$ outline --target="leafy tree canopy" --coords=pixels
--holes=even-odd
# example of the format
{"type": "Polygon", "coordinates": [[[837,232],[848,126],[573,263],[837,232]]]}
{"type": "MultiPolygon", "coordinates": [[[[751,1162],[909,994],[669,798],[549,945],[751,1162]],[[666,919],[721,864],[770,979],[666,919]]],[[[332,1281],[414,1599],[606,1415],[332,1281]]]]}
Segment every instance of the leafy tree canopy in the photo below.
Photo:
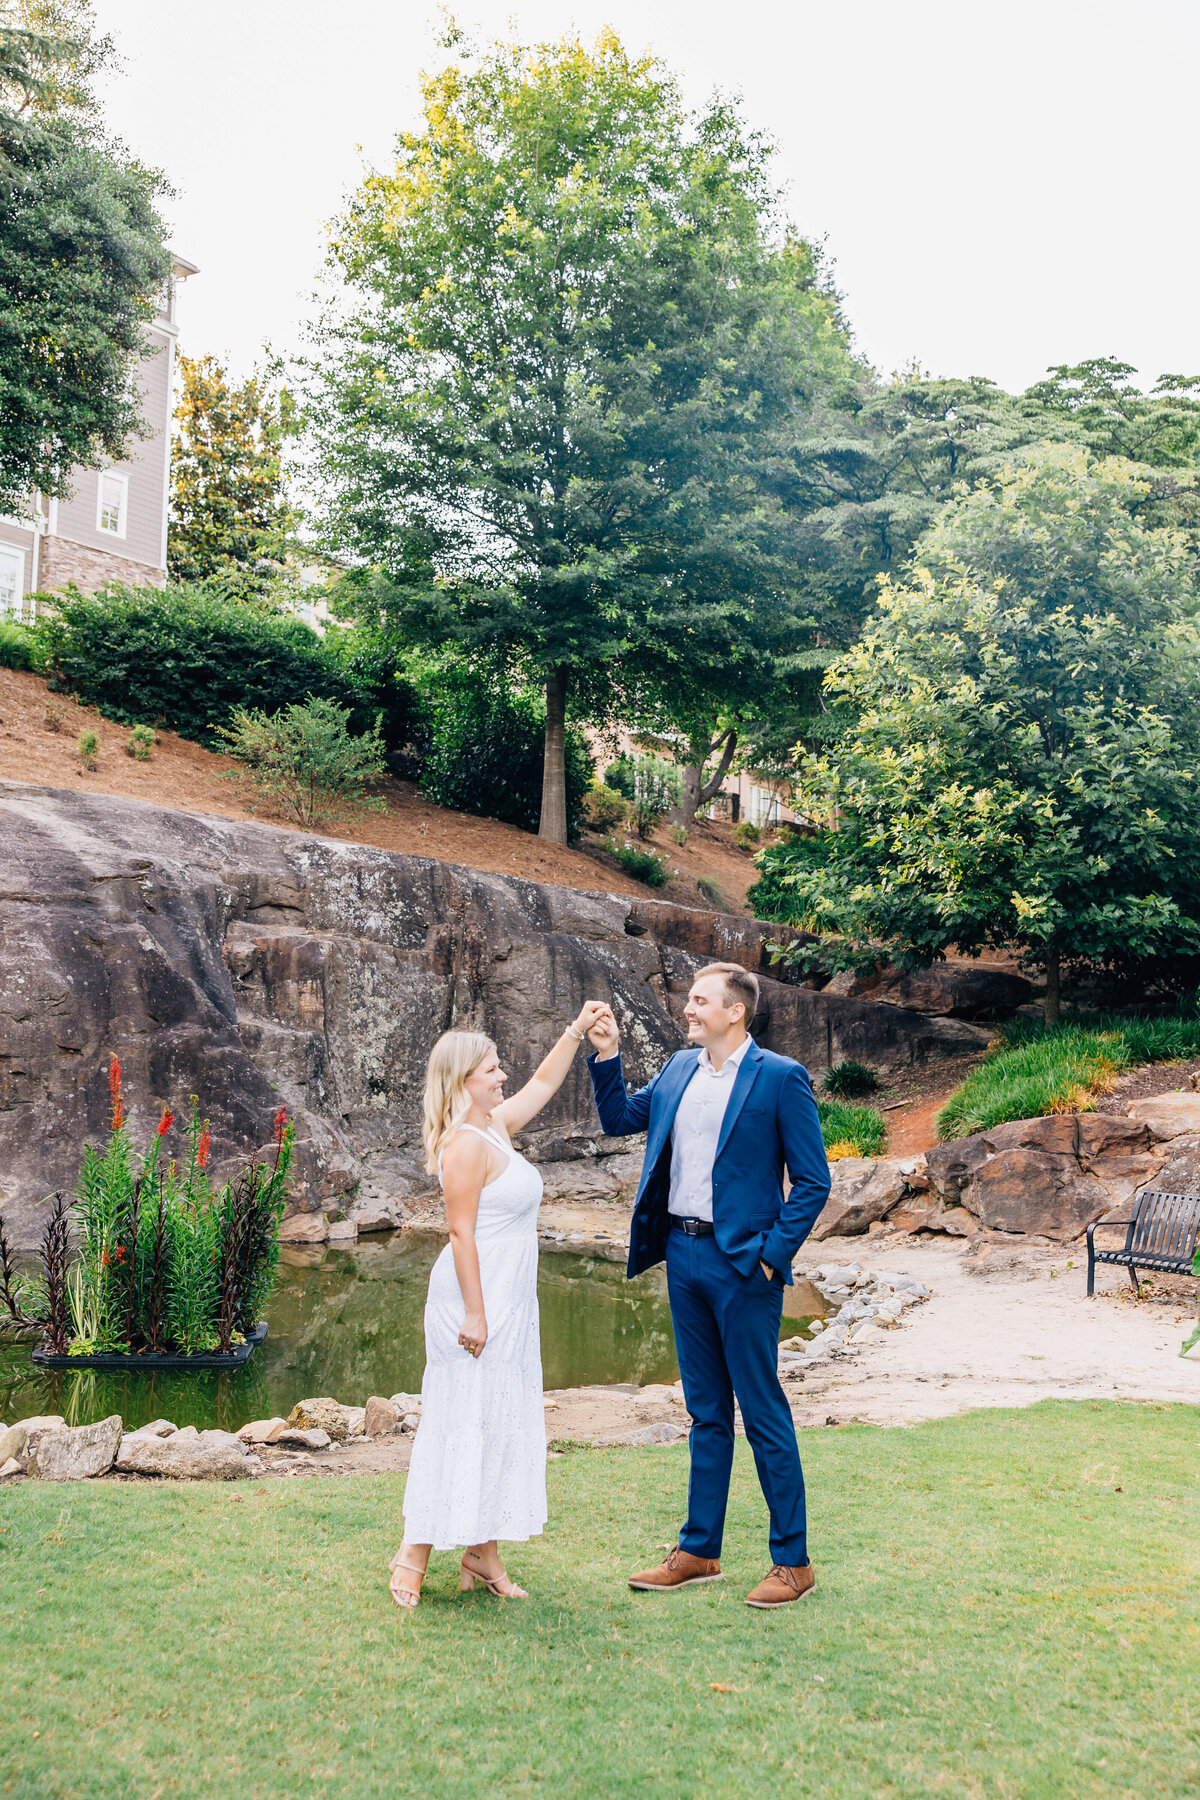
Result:
{"type": "Polygon", "coordinates": [[[986,945],[1018,945],[1047,971],[1050,1008],[1055,1011],[1061,963],[1153,970],[1169,981],[1193,980],[1200,965],[1200,800],[1200,657],[1196,589],[1184,534],[1146,526],[1137,516],[1148,486],[1139,469],[1119,459],[1096,460],[1082,447],[1046,446],[1022,453],[1000,477],[954,499],[919,544],[910,575],[883,583],[877,616],[827,677],[830,693],[858,715],[837,756],[808,758],[801,781],[806,805],[837,826],[791,848],[772,873],[777,903],[823,930],[844,933],[852,953],[886,952],[907,966],[927,964],[952,945],[973,954],[986,945]]]}
{"type": "Polygon", "coordinates": [[[547,705],[544,834],[564,838],[563,717],[568,698],[598,717],[706,667],[719,679],[793,635],[803,610],[777,486],[777,457],[815,393],[848,366],[838,307],[809,245],[784,237],[768,182],[768,150],[726,102],[689,114],[670,75],[653,58],[632,59],[609,32],[589,51],[574,36],[532,49],[505,43],[478,54],[451,33],[459,58],[425,82],[423,129],[400,137],[394,170],[368,178],[337,228],[331,257],[346,294],[324,319],[313,402],[332,544],[372,570],[354,598],[409,638],[501,653],[545,681],[547,705]]]}
{"type": "Polygon", "coordinates": [[[225,367],[211,354],[198,359],[179,356],[180,395],[176,413],[179,435],[173,448],[168,563],[171,578],[182,582],[215,581],[232,593],[265,591],[281,574],[298,517],[286,494],[282,455],[284,442],[294,428],[295,410],[290,393],[278,382],[279,366],[274,360],[240,384],[230,383],[225,367]]]}
{"type": "Polygon", "coordinates": [[[0,510],[22,511],[35,489],[50,495],[69,493],[74,470],[125,454],[129,438],[141,429],[136,370],[146,348],[142,328],[154,317],[156,295],[170,267],[157,203],[163,180],[102,135],[89,83],[110,47],[93,32],[89,7],[76,0],[25,0],[25,5],[0,7],[0,510]]]}

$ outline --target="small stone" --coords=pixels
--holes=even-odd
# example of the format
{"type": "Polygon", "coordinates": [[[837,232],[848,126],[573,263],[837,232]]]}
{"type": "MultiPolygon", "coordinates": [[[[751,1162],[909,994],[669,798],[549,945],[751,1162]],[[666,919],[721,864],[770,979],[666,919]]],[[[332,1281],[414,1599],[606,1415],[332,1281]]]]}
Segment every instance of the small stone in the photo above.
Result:
{"type": "Polygon", "coordinates": [[[250,1422],[242,1426],[237,1434],[240,1441],[247,1446],[264,1444],[274,1441],[271,1434],[276,1431],[285,1427],[286,1422],[282,1417],[278,1417],[250,1422]]]}
{"type": "Polygon", "coordinates": [[[370,1207],[356,1210],[353,1217],[359,1235],[384,1232],[394,1230],[397,1222],[390,1213],[382,1209],[370,1207]]]}
{"type": "Polygon", "coordinates": [[[106,1473],[113,1463],[122,1437],[122,1421],[120,1415],[111,1415],[95,1424],[46,1433],[41,1436],[30,1464],[30,1473],[38,1479],[53,1482],[90,1479],[106,1473]]]}
{"type": "Polygon", "coordinates": [[[23,1461],[15,1457],[9,1457],[0,1467],[0,1481],[6,1481],[25,1472],[25,1465],[23,1461]]]}
{"type": "Polygon", "coordinates": [[[279,1241],[283,1244],[314,1244],[326,1242],[329,1234],[328,1225],[322,1213],[298,1213],[284,1220],[279,1231],[279,1241]]]}
{"type": "Polygon", "coordinates": [[[327,1234],[329,1242],[352,1241],[356,1239],[359,1233],[358,1225],[352,1220],[333,1220],[329,1225],[327,1234]]]}
{"type": "Polygon", "coordinates": [[[392,1402],[399,1410],[402,1416],[414,1412],[420,1414],[422,1404],[420,1394],[397,1392],[390,1397],[392,1402]]]}
{"type": "Polygon", "coordinates": [[[361,1437],[365,1435],[365,1408],[347,1408],[348,1420],[348,1436],[353,1437],[361,1437]]]}
{"type": "Polygon", "coordinates": [[[421,1416],[420,1412],[411,1412],[404,1415],[402,1423],[403,1430],[408,1433],[416,1433],[421,1421],[421,1416]]]}
{"type": "Polygon", "coordinates": [[[128,1435],[143,1435],[163,1438],[171,1436],[177,1432],[178,1428],[173,1422],[163,1419],[157,1419],[141,1427],[136,1428],[135,1432],[128,1435]]]}
{"type": "Polygon", "coordinates": [[[371,1395],[365,1407],[364,1430],[368,1439],[393,1435],[401,1430],[403,1417],[399,1407],[393,1400],[371,1395]]]}
{"type": "Polygon", "coordinates": [[[287,1419],[287,1426],[306,1430],[318,1430],[326,1432],[329,1438],[342,1443],[350,1436],[350,1408],[329,1397],[316,1397],[300,1401],[293,1408],[287,1419]]]}
{"type": "Polygon", "coordinates": [[[643,1426],[630,1431],[596,1440],[598,1445],[611,1446],[640,1446],[675,1442],[688,1435],[687,1428],[677,1424],[657,1423],[643,1426]]]}
{"type": "Polygon", "coordinates": [[[285,1424],[269,1441],[274,1444],[306,1450],[322,1450],[328,1448],[333,1440],[322,1428],[305,1429],[285,1424]]]}
{"type": "Polygon", "coordinates": [[[23,1422],[11,1426],[0,1432],[0,1463],[4,1463],[26,1452],[28,1437],[28,1428],[23,1422]]]}

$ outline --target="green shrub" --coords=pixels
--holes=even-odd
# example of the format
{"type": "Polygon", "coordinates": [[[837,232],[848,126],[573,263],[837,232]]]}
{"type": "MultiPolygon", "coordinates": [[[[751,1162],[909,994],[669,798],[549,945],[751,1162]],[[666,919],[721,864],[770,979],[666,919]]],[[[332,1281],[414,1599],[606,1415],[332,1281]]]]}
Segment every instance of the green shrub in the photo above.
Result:
{"type": "Polygon", "coordinates": [[[674,843],[681,848],[687,844],[689,834],[686,827],[678,823],[674,823],[669,828],[669,835],[674,843]]]}
{"type": "Polygon", "coordinates": [[[144,723],[164,726],[212,748],[219,728],[228,724],[236,707],[272,713],[311,697],[333,699],[362,713],[362,725],[371,717],[353,671],[304,623],[261,606],[239,603],[199,585],[133,589],[114,584],[92,597],[70,592],[37,630],[47,650],[53,687],[71,692],[106,716],[129,725],[144,723]]]}
{"type": "Polygon", "coordinates": [[[157,741],[157,735],[152,727],[145,725],[136,725],[132,728],[126,747],[126,752],[131,758],[141,761],[149,761],[157,741]]]}
{"type": "Polygon", "coordinates": [[[883,1154],[886,1143],[886,1124],[881,1113],[875,1108],[851,1104],[841,1100],[818,1098],[817,1108],[823,1139],[831,1161],[843,1156],[875,1157],[883,1154]]]}
{"type": "Polygon", "coordinates": [[[878,1089],[879,1083],[874,1071],[864,1064],[849,1059],[827,1069],[821,1084],[825,1092],[837,1098],[852,1100],[865,1097],[878,1089]]]}
{"type": "Polygon", "coordinates": [[[792,881],[798,871],[808,872],[824,866],[830,860],[828,834],[817,835],[793,833],[787,837],[761,849],[755,858],[759,878],[747,893],[747,902],[757,919],[794,925],[801,929],[814,929],[807,902],[797,893],[792,881]]]}
{"type": "Polygon", "coordinates": [[[611,836],[603,840],[603,847],[618,863],[625,873],[653,888],[661,888],[669,880],[671,871],[665,859],[658,853],[644,849],[628,840],[619,840],[611,836]]]}
{"type": "Polygon", "coordinates": [[[743,820],[732,828],[732,836],[736,844],[744,850],[751,850],[760,844],[762,837],[762,828],[748,820],[743,820]]]}
{"type": "MultiPolygon", "coordinates": [[[[536,833],[540,818],[543,775],[545,716],[544,699],[528,692],[512,691],[470,667],[443,662],[426,674],[422,682],[429,737],[420,776],[421,790],[436,804],[464,812],[495,818],[536,833]]],[[[591,780],[592,764],[581,729],[569,725],[566,736],[566,802],[568,838],[573,841],[581,835],[584,798],[591,780]]]]}
{"type": "Polygon", "coordinates": [[[244,766],[228,778],[250,780],[263,795],[306,828],[344,816],[348,809],[382,806],[366,793],[367,784],[385,774],[384,748],[377,724],[368,734],[353,737],[348,730],[350,710],[324,698],[289,707],[272,716],[238,709],[229,728],[219,728],[216,735],[225,741],[228,753],[244,766]]]}
{"type": "Polygon", "coordinates": [[[589,788],[584,800],[584,814],[589,824],[595,829],[607,831],[625,821],[629,804],[623,796],[605,785],[599,784],[589,788]]]}
{"type": "Polygon", "coordinates": [[[1093,1110],[1096,1094],[1105,1091],[1122,1070],[1147,1063],[1173,1061],[1200,1055],[1200,1015],[1193,1010],[1155,1018],[1128,1018],[1122,1015],[1091,1014],[1086,1021],[1048,1026],[1037,1021],[1014,1020],[1003,1027],[1004,1044],[985,1058],[948,1100],[937,1120],[941,1140],[968,1136],[1006,1122],[1052,1114],[1093,1110]]]}
{"type": "Polygon", "coordinates": [[[19,671],[39,671],[42,665],[44,654],[36,631],[15,620],[0,618],[0,666],[19,671]]]}
{"type": "Polygon", "coordinates": [[[77,751],[84,768],[89,771],[95,772],[98,764],[99,742],[98,734],[92,729],[86,728],[81,731],[77,740],[77,751]]]}
{"type": "Polygon", "coordinates": [[[629,756],[623,754],[606,771],[604,777],[604,785],[630,802],[635,798],[635,790],[633,762],[629,756]]]}

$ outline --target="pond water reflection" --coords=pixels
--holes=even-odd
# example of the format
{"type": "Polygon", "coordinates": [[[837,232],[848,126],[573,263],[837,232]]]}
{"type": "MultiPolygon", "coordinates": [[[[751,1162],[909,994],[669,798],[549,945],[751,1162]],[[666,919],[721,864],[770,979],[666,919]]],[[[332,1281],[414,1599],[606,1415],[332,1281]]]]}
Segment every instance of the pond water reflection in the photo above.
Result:
{"type": "MultiPolygon", "coordinates": [[[[26,1345],[0,1348],[0,1421],[53,1412],[77,1425],[120,1412],[128,1429],[163,1416],[181,1425],[234,1430],[252,1418],[286,1415],[299,1399],[326,1394],[350,1404],[362,1404],[369,1395],[419,1390],[424,1361],[422,1315],[429,1271],[445,1240],[440,1235],[409,1233],[361,1241],[350,1249],[287,1249],[267,1312],[270,1336],[244,1369],[230,1373],[158,1374],[43,1371],[34,1368],[26,1345]]],[[[545,1387],[550,1388],[617,1382],[673,1382],[678,1376],[663,1268],[656,1268],[629,1282],[622,1261],[543,1247],[539,1267],[539,1298],[545,1387]]],[[[802,1328],[804,1320],[788,1317],[783,1335],[802,1328]]]]}

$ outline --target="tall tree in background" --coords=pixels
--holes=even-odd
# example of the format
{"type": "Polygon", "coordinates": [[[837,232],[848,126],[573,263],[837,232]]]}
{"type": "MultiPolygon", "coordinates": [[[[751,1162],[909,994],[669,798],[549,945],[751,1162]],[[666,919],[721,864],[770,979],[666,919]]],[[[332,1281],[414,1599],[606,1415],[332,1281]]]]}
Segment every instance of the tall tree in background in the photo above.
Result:
{"type": "Polygon", "coordinates": [[[1018,946],[1047,973],[1047,1018],[1057,1017],[1060,969],[1067,964],[1141,971],[1175,987],[1194,982],[1200,969],[1200,657],[1196,584],[1184,533],[1146,527],[1138,516],[1149,486],[1140,467],[1118,458],[1097,462],[1084,447],[1050,444],[1022,452],[999,480],[955,497],[918,544],[912,571],[881,589],[879,609],[858,643],[830,670],[829,687],[855,718],[836,758],[813,758],[802,785],[813,817],[837,817],[837,827],[785,848],[771,870],[776,915],[803,917],[868,955],[887,952],[905,966],[926,965],[953,944],[971,955],[986,945],[1018,946]]]}
{"type": "Polygon", "coordinates": [[[500,653],[544,687],[546,712],[542,835],[565,842],[563,739],[568,704],[599,718],[632,709],[682,668],[691,682],[793,638],[805,605],[774,489],[776,462],[813,395],[848,363],[837,307],[806,244],[783,241],[774,213],[766,149],[727,104],[689,115],[670,76],[653,58],[631,59],[609,32],[589,52],[574,37],[530,50],[510,43],[477,55],[451,31],[460,58],[424,83],[424,128],[399,138],[395,170],[367,179],[335,231],[331,263],[347,290],[322,323],[312,405],[332,545],[369,567],[353,602],[361,617],[373,609],[397,635],[500,653]]]}
{"type": "Polygon", "coordinates": [[[168,569],[173,580],[218,582],[230,592],[246,594],[260,591],[281,573],[298,516],[287,497],[282,457],[284,442],[294,429],[294,406],[288,390],[279,384],[279,364],[272,362],[240,384],[231,384],[225,367],[212,354],[196,359],[179,355],[180,396],[176,412],[178,434],[172,452],[171,507],[168,541],[168,569]]]}
{"type": "Polygon", "coordinates": [[[28,0],[0,7],[0,510],[23,511],[35,490],[51,495],[69,493],[73,469],[123,455],[141,426],[136,368],[146,349],[143,327],[154,316],[158,291],[170,272],[162,222],[155,207],[163,181],[103,134],[90,82],[112,50],[94,31],[90,8],[80,0],[28,0]]]}

